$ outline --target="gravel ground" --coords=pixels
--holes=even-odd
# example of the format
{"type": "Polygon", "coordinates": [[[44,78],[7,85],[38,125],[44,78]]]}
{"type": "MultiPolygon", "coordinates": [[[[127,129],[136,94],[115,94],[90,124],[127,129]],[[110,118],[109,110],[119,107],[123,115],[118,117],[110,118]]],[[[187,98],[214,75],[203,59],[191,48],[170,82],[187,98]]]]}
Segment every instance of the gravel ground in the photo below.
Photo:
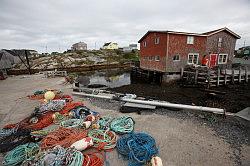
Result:
{"type": "MultiPolygon", "coordinates": [[[[190,111],[173,111],[161,108],[159,108],[154,111],[142,110],[141,114],[133,113],[127,114],[135,119],[135,132],[141,131],[146,132],[154,137],[160,150],[159,156],[162,158],[164,165],[178,166],[187,165],[203,165],[207,166],[214,165],[250,165],[250,149],[249,140],[250,136],[249,129],[249,122],[242,121],[238,119],[230,118],[224,118],[220,116],[216,116],[209,114],[202,114],[190,111]]],[[[18,76],[0,82],[0,90],[1,94],[0,103],[1,126],[10,123],[18,122],[31,113],[38,102],[29,100],[23,97],[38,89],[51,88],[55,88],[63,90],[66,94],[70,94],[72,90],[70,85],[65,86],[61,84],[62,78],[45,79],[38,76],[31,76],[24,78],[18,76]]],[[[75,101],[83,100],[87,107],[99,112],[103,116],[107,115],[115,117],[125,115],[118,111],[120,107],[121,103],[115,101],[103,100],[91,98],[81,98],[74,96],[75,101]]],[[[111,166],[123,166],[127,165],[127,161],[121,159],[115,150],[107,154],[107,160],[111,166]]],[[[3,154],[0,154],[0,163],[2,159],[3,154]]]]}
{"type": "MultiPolygon", "coordinates": [[[[171,110],[164,108],[158,108],[154,110],[141,110],[140,112],[141,116],[146,115],[152,115],[156,114],[169,117],[174,118],[181,120],[187,120],[192,121],[199,125],[205,125],[215,131],[215,135],[221,138],[226,142],[229,143],[230,147],[233,152],[230,157],[235,161],[235,165],[245,165],[245,162],[242,163],[242,152],[241,148],[245,145],[250,146],[250,124],[248,121],[235,117],[225,117],[220,115],[216,115],[209,113],[199,113],[194,111],[184,110],[171,110]]],[[[115,111],[119,110],[122,104],[121,102],[102,99],[90,98],[84,98],[94,105],[103,109],[110,109],[115,111]]],[[[250,160],[248,158],[247,164],[250,164],[250,160]]]]}

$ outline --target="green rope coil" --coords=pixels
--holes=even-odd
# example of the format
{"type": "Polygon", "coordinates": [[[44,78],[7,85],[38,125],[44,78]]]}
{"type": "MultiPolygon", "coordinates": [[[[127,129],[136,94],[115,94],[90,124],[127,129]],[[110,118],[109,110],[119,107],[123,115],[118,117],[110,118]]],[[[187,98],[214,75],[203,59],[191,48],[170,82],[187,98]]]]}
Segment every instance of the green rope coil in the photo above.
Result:
{"type": "Polygon", "coordinates": [[[133,121],[132,117],[127,116],[123,116],[121,117],[120,117],[113,119],[110,125],[110,129],[115,132],[119,134],[131,133],[134,129],[134,119],[133,121]]]}
{"type": "Polygon", "coordinates": [[[67,128],[80,128],[84,127],[84,122],[86,122],[82,119],[67,119],[69,120],[62,121],[60,124],[60,126],[67,128]]]}
{"type": "Polygon", "coordinates": [[[26,143],[28,144],[21,145],[19,146],[7,153],[3,160],[3,165],[6,166],[13,166],[21,164],[24,161],[32,157],[39,152],[39,148],[38,144],[34,143],[26,143]]]}
{"type": "Polygon", "coordinates": [[[112,117],[106,116],[103,117],[98,120],[98,124],[100,127],[100,128],[105,130],[108,129],[112,120],[112,117]]]}
{"type": "Polygon", "coordinates": [[[90,130],[88,134],[88,136],[92,138],[94,143],[94,145],[93,146],[98,149],[101,150],[103,149],[106,150],[115,148],[117,139],[117,137],[115,133],[111,131],[106,130],[94,129],[95,130],[90,130]]]}

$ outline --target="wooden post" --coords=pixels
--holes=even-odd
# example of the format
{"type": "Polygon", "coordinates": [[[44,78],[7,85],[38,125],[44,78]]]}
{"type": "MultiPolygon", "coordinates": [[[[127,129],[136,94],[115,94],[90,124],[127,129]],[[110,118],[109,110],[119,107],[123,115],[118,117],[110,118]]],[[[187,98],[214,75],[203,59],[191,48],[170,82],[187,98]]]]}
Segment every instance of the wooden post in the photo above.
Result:
{"type": "Polygon", "coordinates": [[[195,74],[195,84],[197,84],[198,74],[198,69],[196,69],[195,74]]]}
{"type": "Polygon", "coordinates": [[[210,86],[210,70],[209,68],[207,74],[208,78],[207,76],[208,81],[208,85],[207,87],[209,90],[210,86]]]}
{"type": "Polygon", "coordinates": [[[239,69],[239,79],[238,80],[240,84],[241,82],[241,74],[242,76],[241,70],[241,66],[239,69]]]}
{"type": "Polygon", "coordinates": [[[236,70],[232,69],[232,81],[231,79],[232,83],[233,85],[234,83],[234,75],[235,71],[236,70]]]}
{"type": "Polygon", "coordinates": [[[248,69],[246,65],[245,68],[245,81],[248,82],[248,69]]]}
{"type": "Polygon", "coordinates": [[[224,82],[225,86],[227,83],[227,69],[225,69],[225,73],[224,82]]]}
{"type": "Polygon", "coordinates": [[[217,86],[219,86],[220,82],[220,68],[218,68],[217,73],[217,86]]]}
{"type": "Polygon", "coordinates": [[[184,68],[182,66],[181,71],[181,80],[183,77],[184,68]]]}

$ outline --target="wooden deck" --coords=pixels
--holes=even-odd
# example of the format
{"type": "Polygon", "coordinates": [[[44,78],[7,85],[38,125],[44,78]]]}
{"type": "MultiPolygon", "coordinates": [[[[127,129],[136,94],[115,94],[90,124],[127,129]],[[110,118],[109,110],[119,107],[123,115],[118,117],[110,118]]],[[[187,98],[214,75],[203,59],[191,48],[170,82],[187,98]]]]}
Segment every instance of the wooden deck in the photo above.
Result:
{"type": "Polygon", "coordinates": [[[203,85],[208,87],[224,85],[231,84],[239,83],[248,82],[250,78],[250,72],[247,67],[242,68],[241,66],[240,68],[236,69],[219,69],[219,68],[215,70],[203,68],[197,68],[190,70],[191,69],[185,70],[187,69],[181,69],[181,77],[184,83],[188,84],[203,85]]]}

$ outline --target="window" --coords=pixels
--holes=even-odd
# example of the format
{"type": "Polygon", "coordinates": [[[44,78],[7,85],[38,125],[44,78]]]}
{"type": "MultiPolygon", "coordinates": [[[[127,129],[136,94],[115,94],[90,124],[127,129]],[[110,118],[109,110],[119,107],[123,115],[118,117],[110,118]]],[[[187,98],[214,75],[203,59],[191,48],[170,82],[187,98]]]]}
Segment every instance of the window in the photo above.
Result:
{"type": "Polygon", "coordinates": [[[199,54],[197,53],[191,53],[189,54],[188,55],[188,64],[198,64],[198,60],[199,54]]]}
{"type": "Polygon", "coordinates": [[[160,40],[160,38],[158,37],[156,38],[155,39],[155,44],[159,44],[160,40]]]}
{"type": "Polygon", "coordinates": [[[174,55],[173,60],[174,61],[180,61],[180,55],[176,54],[178,55],[174,55]]]}
{"type": "Polygon", "coordinates": [[[145,56],[142,58],[145,60],[147,60],[147,57],[145,56]]]}
{"type": "Polygon", "coordinates": [[[187,36],[187,44],[194,44],[194,36],[187,36]]]}
{"type": "Polygon", "coordinates": [[[155,61],[160,61],[160,56],[158,55],[156,56],[155,57],[155,61]]]}
{"type": "Polygon", "coordinates": [[[218,63],[219,64],[223,64],[227,63],[227,58],[228,54],[219,54],[218,63]]]}
{"type": "Polygon", "coordinates": [[[218,38],[218,47],[221,47],[222,43],[222,38],[218,38]]]}
{"type": "Polygon", "coordinates": [[[147,46],[147,42],[145,40],[143,43],[144,48],[145,47],[147,46]]]}

